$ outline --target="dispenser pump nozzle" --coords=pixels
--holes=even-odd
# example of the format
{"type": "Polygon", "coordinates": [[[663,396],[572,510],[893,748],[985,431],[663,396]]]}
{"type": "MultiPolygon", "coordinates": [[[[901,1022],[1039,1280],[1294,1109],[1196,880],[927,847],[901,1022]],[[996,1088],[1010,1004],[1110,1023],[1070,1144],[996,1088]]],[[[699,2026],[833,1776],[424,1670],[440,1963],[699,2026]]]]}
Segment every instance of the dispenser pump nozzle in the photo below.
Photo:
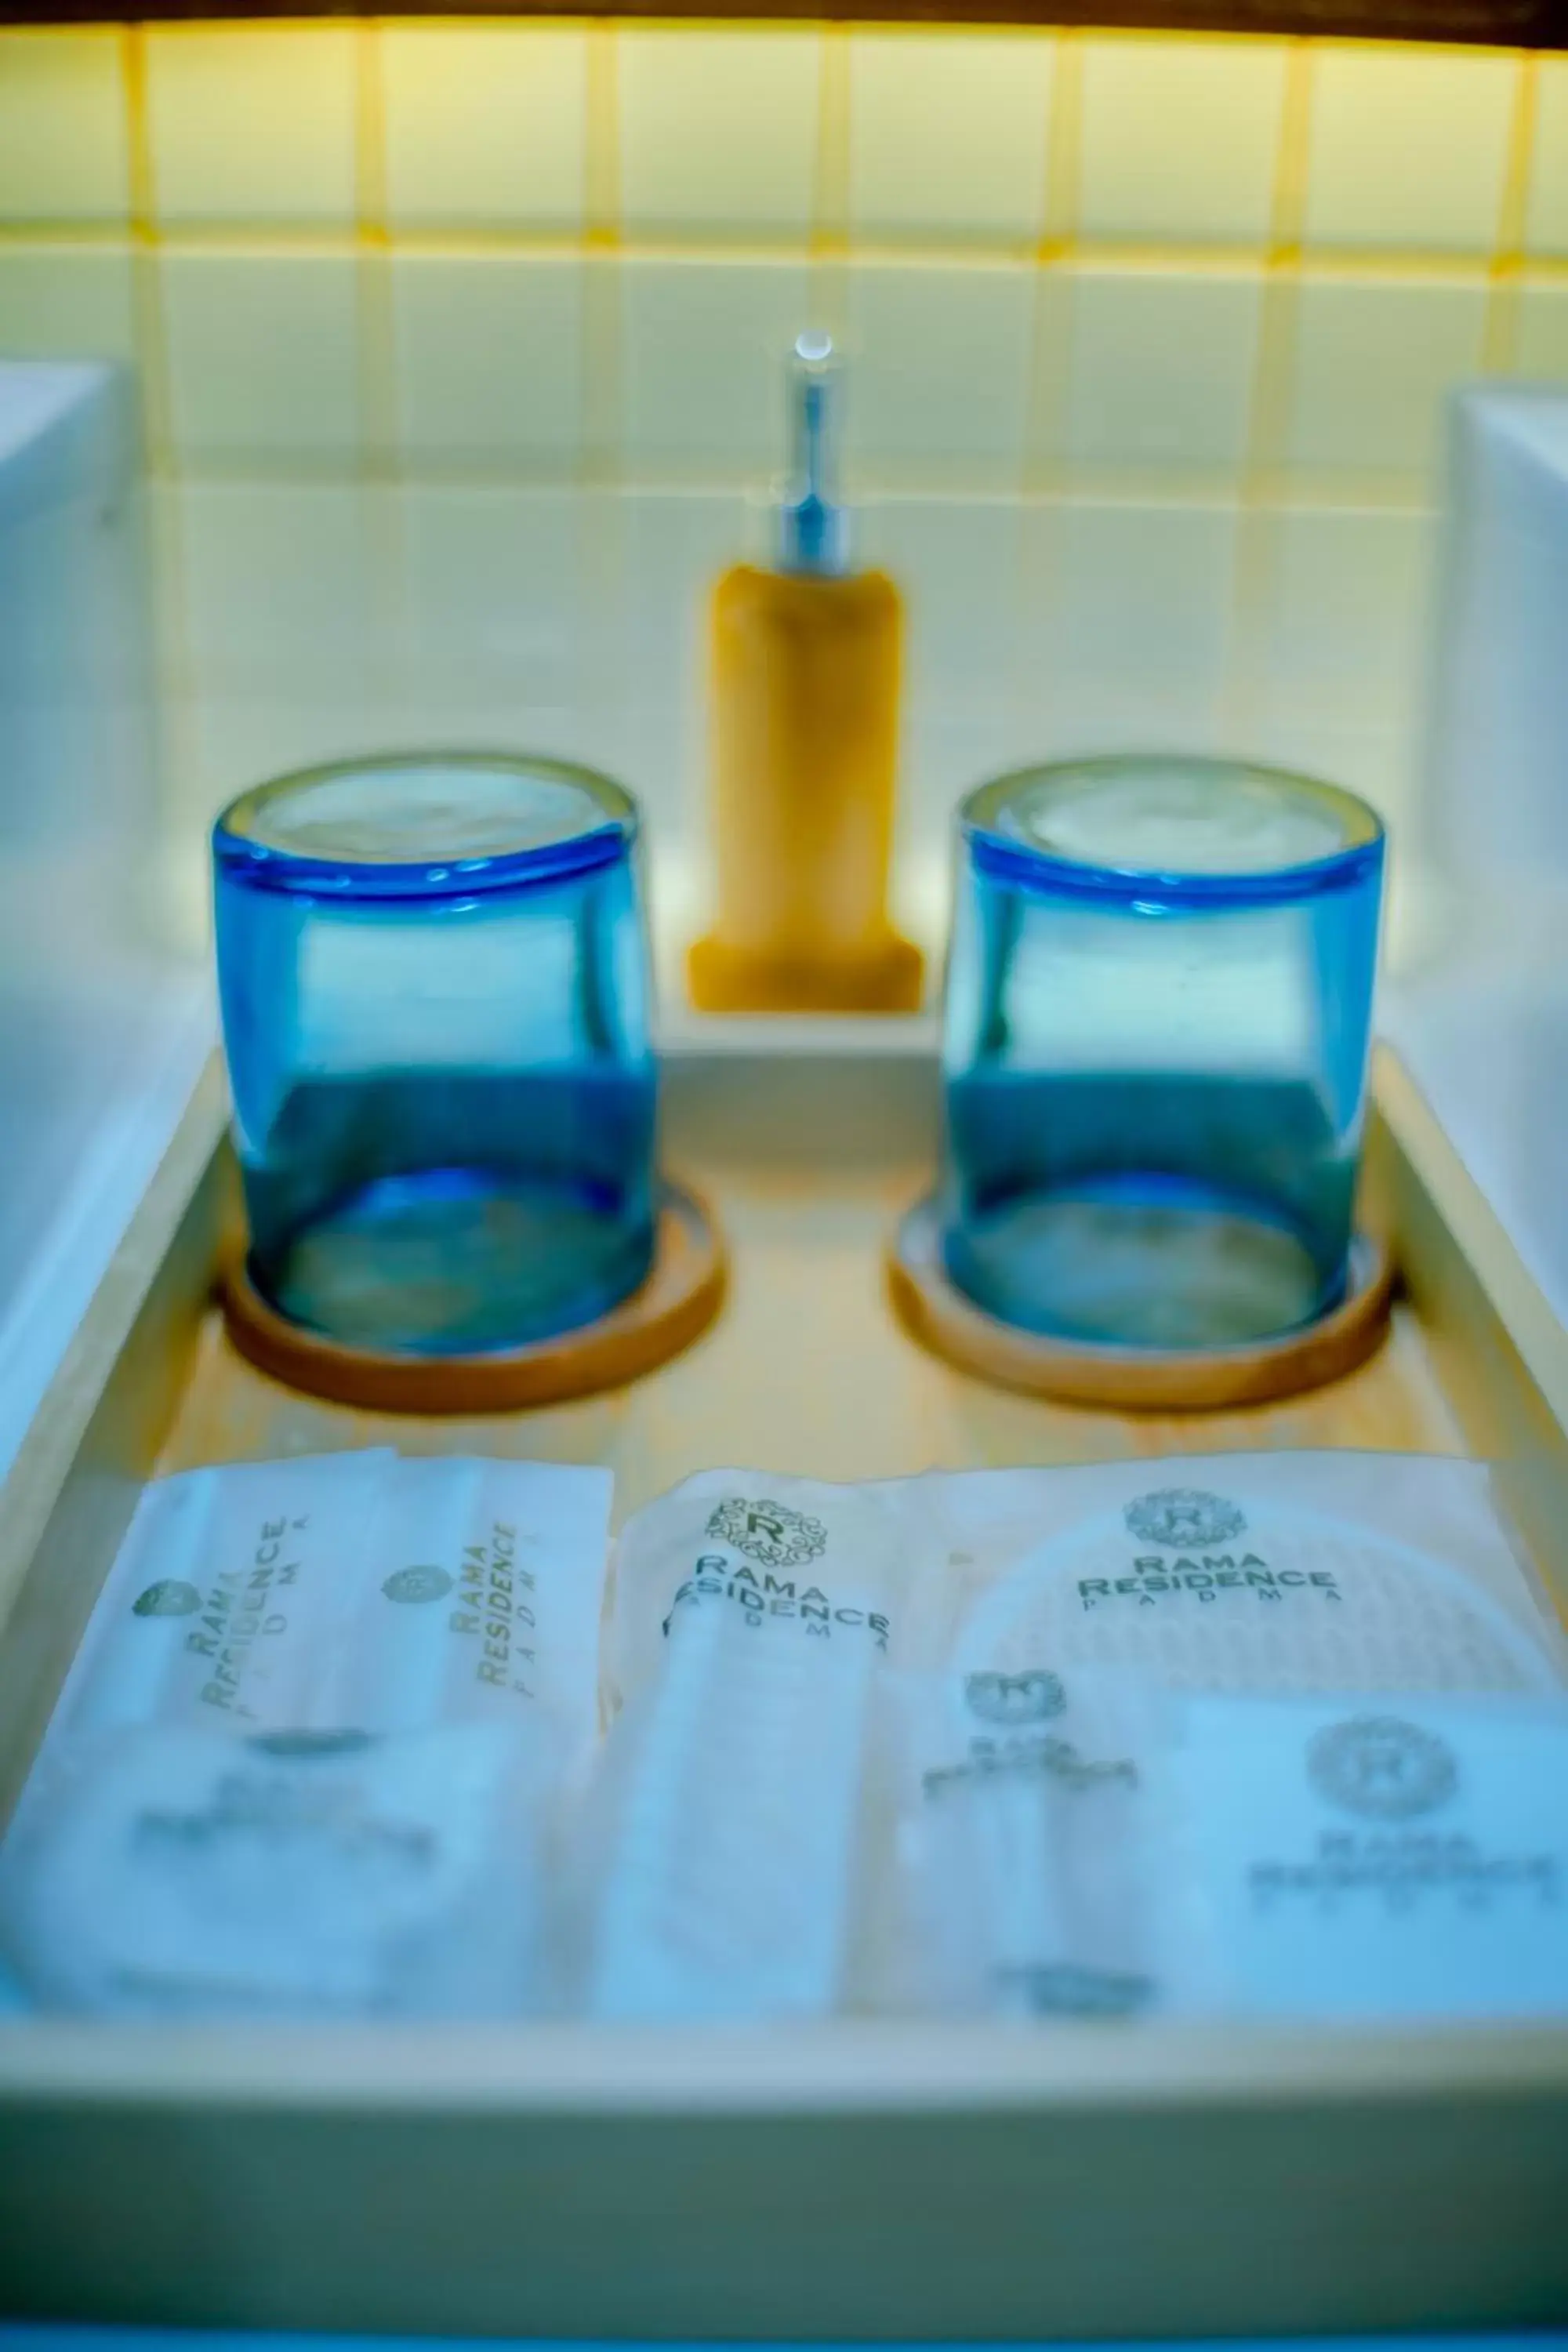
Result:
{"type": "Polygon", "coordinates": [[[837,457],[840,364],[829,336],[808,332],[797,337],[790,360],[791,469],[780,509],[779,560],[783,571],[818,574],[841,574],[847,567],[847,515],[837,495],[837,457]]]}

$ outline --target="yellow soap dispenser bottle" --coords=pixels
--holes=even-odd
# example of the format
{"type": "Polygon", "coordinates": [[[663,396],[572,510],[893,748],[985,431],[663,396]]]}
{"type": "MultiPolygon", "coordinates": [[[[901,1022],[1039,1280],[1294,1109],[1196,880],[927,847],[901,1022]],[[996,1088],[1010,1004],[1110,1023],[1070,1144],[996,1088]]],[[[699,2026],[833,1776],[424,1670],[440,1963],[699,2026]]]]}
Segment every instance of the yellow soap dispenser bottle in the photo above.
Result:
{"type": "Polygon", "coordinates": [[[885,573],[849,568],[847,516],[837,494],[836,455],[840,371],[828,338],[803,334],[791,355],[792,475],[777,510],[775,566],[736,565],[717,583],[711,610],[711,772],[717,893],[714,928],[690,950],[688,975],[693,1003],[703,1011],[891,1013],[915,1010],[921,997],[922,953],[890,925],[887,899],[894,816],[902,634],[902,599],[885,573]]]}

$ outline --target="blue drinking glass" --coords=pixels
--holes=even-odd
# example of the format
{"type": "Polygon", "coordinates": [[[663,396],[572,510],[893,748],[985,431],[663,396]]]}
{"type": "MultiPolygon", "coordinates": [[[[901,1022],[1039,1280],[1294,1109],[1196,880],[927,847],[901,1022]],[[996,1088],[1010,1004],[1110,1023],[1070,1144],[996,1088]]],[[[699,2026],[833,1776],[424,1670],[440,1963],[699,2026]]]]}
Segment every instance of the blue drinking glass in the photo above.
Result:
{"type": "Polygon", "coordinates": [[[1384,847],[1380,820],[1352,794],[1301,776],[1237,761],[1146,756],[1087,760],[1011,773],[972,793],[960,809],[961,856],[945,1000],[943,1246],[948,1275],[977,1305],[1013,1326],[1068,1340],[1154,1349],[1206,1349],[1262,1339],[1310,1324],[1343,1297],[1364,1112],[1384,847]]]}
{"type": "Polygon", "coordinates": [[[245,793],[222,813],[213,831],[216,942],[223,1020],[250,1235],[249,1272],[265,1298],[299,1324],[350,1345],[437,1357],[511,1348],[586,1325],[625,1298],[648,1274],[654,1251],[656,1091],[645,933],[634,860],[637,814],[631,797],[602,776],[552,761],[463,754],[372,759],[294,773],[245,793]]]}

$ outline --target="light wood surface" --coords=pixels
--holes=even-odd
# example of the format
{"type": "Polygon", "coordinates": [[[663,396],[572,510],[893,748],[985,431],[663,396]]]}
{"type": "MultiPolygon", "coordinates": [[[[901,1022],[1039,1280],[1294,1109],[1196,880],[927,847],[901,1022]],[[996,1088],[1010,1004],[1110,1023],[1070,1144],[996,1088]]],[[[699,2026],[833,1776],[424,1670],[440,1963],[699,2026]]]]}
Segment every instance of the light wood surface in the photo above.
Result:
{"type": "Polygon", "coordinates": [[[610,1395],[528,1412],[432,1421],[353,1411],[289,1391],[238,1357],[215,1309],[205,1320],[195,1372],[185,1390],[159,1467],[165,1472],[202,1464],[392,1443],[409,1453],[468,1452],[611,1465],[621,1516],[696,1471],[724,1465],[847,1481],[954,1468],[1274,1447],[1343,1446],[1399,1451],[1465,1452],[1465,1441],[1436,1377],[1418,1319],[1400,1307],[1386,1347],[1348,1378],[1293,1400],[1217,1413],[1120,1414],[1047,1402],[995,1389],[931,1357],[899,1328],[885,1297],[881,1258],[889,1233],[930,1171],[915,1160],[852,1164],[831,1171],[735,1159],[681,1165],[712,1202],[730,1244],[732,1277],[725,1311],[709,1335],[652,1378],[610,1395]]]}
{"type": "MultiPolygon", "coordinates": [[[[0,2021],[0,2307],[11,2314],[202,2325],[638,2337],[1061,2337],[1545,2323],[1568,2315],[1568,2031],[1505,2029],[1415,2033],[843,2023],[767,2032],[627,2032],[552,2025],[224,2031],[0,2021]]],[[[675,1073],[668,1156],[713,1198],[733,1252],[734,1289],[720,1323],[685,1356],[623,1392],[533,1412],[442,1423],[357,1412],[290,1393],[237,1358],[205,1294],[216,1264],[230,1179],[213,1088],[197,1101],[0,1504],[0,1805],[25,1763],[142,1475],[202,1463],[380,1443],[611,1465],[622,1514],[692,1470],[728,1463],[845,1479],[952,1467],[1286,1445],[1488,1453],[1531,1500],[1544,1572],[1563,1591],[1565,1342],[1416,1095],[1392,1064],[1381,1070],[1365,1211],[1394,1241],[1409,1287],[1379,1354],[1335,1385],[1289,1402],[1221,1413],[1119,1416],[989,1390],[911,1345],[885,1306],[879,1256],[892,1223],[929,1176],[930,1073],[890,1057],[804,1069],[759,1056],[675,1073]]]]}

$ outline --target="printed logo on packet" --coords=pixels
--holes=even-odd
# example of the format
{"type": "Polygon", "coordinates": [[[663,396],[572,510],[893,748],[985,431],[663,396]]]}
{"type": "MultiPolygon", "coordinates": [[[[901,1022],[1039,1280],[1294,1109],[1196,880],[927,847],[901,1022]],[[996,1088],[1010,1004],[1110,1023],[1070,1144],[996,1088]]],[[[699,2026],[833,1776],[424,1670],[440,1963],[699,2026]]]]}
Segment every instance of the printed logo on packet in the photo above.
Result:
{"type": "Polygon", "coordinates": [[[454,1588],[452,1576],[437,1566],[414,1566],[395,1571],[384,1580],[381,1588],[384,1596],[393,1601],[405,1603],[426,1603],[444,1598],[454,1588]]]}
{"type": "Polygon", "coordinates": [[[826,1549],[826,1528],[821,1521],[765,1497],[752,1503],[739,1497],[722,1500],[708,1520],[706,1533],[767,1568],[801,1566],[821,1556],[826,1549]]]}
{"type": "Polygon", "coordinates": [[[1140,1540],[1184,1551],[1222,1544],[1241,1535],[1247,1525],[1244,1515],[1235,1503],[1206,1491],[1173,1488],[1152,1491],[1125,1507],[1124,1517],[1129,1531],[1140,1540]]]}
{"type": "Polygon", "coordinates": [[[1307,1774],[1320,1795],[1343,1811],[1379,1822],[1405,1822],[1437,1809],[1455,1793],[1458,1778],[1457,1759],[1448,1745],[1436,1735],[1395,1717],[1356,1717],[1317,1733],[1307,1748],[1307,1774]]]}
{"type": "Polygon", "coordinates": [[[132,1603],[132,1612],[141,1617],[163,1617],[190,1615],[198,1611],[201,1605],[201,1594],[195,1585],[181,1580],[159,1580],[144,1590],[132,1603]]]}
{"type": "Polygon", "coordinates": [[[1010,1675],[994,1671],[973,1672],[965,1678],[965,1698],[971,1712],[982,1720],[996,1724],[1017,1724],[1047,1720],[1064,1711],[1067,1703],[1065,1690],[1059,1676],[1041,1669],[1010,1675]]]}

